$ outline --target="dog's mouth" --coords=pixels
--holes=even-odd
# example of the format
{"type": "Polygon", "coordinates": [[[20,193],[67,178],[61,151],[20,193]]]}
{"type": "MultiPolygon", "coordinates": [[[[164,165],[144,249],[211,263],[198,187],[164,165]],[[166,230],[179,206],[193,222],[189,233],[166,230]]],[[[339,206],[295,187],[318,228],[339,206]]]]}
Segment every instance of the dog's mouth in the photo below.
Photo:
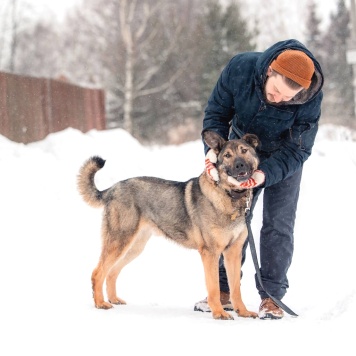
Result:
{"type": "Polygon", "coordinates": [[[239,182],[243,182],[247,180],[251,177],[252,173],[252,171],[241,171],[236,174],[232,174],[229,172],[227,172],[227,175],[233,178],[239,182]]]}
{"type": "Polygon", "coordinates": [[[238,174],[236,179],[242,179],[247,180],[249,177],[250,179],[251,173],[252,172],[243,171],[245,172],[241,172],[238,174]]]}

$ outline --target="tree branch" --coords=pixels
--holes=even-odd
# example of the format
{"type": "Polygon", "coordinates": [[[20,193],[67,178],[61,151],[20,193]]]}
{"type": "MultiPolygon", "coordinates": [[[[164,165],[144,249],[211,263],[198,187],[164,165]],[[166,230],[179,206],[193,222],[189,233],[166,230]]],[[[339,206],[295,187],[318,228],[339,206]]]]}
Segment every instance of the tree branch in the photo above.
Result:
{"type": "Polygon", "coordinates": [[[184,64],[175,74],[170,77],[168,81],[159,86],[153,88],[141,90],[136,92],[134,95],[134,98],[140,97],[148,95],[157,93],[165,90],[172,86],[173,84],[179,77],[185,69],[185,68],[184,64]]]}

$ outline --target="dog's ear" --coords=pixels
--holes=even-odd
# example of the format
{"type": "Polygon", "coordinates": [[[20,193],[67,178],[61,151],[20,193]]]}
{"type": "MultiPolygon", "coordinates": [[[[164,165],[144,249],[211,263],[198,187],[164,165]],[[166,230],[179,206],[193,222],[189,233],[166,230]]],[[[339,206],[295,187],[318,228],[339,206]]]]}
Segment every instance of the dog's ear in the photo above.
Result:
{"type": "Polygon", "coordinates": [[[258,137],[256,135],[252,134],[246,134],[241,138],[244,140],[250,145],[254,148],[258,148],[256,147],[260,146],[260,141],[258,137]]]}
{"type": "Polygon", "coordinates": [[[202,135],[203,135],[204,142],[212,149],[213,149],[216,154],[219,154],[223,146],[226,142],[227,141],[220,136],[220,135],[213,131],[204,131],[202,135]]]}

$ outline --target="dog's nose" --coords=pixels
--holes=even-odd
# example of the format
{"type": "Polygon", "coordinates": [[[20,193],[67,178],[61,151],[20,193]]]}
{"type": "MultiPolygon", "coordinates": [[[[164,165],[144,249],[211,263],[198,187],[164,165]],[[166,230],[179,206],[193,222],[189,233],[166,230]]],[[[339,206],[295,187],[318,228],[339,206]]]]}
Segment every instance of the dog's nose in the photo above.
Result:
{"type": "Polygon", "coordinates": [[[249,171],[249,168],[248,163],[241,159],[239,159],[235,161],[235,167],[233,171],[233,176],[238,177],[243,177],[247,176],[249,171]]]}
{"type": "Polygon", "coordinates": [[[245,162],[244,162],[240,160],[239,160],[235,162],[235,168],[240,169],[245,167],[245,162]]]}

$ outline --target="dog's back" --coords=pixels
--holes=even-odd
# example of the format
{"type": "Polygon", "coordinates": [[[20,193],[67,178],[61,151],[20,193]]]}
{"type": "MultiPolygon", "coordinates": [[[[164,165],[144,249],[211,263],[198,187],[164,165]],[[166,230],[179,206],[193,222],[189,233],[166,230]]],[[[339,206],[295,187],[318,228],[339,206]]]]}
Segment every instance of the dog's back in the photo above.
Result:
{"type": "Polygon", "coordinates": [[[84,200],[90,205],[94,207],[105,207],[103,225],[112,227],[115,226],[116,234],[116,239],[125,234],[126,230],[135,230],[139,224],[149,226],[156,232],[181,244],[191,247],[187,235],[192,230],[192,219],[190,209],[187,209],[186,200],[191,200],[191,198],[186,198],[186,194],[190,195],[192,185],[197,186],[198,178],[194,178],[186,182],[181,182],[166,180],[154,177],[136,177],[121,181],[106,190],[101,191],[97,189],[94,179],[95,174],[104,166],[105,162],[101,157],[95,156],[88,159],[81,168],[78,177],[78,189],[84,200]]]}

